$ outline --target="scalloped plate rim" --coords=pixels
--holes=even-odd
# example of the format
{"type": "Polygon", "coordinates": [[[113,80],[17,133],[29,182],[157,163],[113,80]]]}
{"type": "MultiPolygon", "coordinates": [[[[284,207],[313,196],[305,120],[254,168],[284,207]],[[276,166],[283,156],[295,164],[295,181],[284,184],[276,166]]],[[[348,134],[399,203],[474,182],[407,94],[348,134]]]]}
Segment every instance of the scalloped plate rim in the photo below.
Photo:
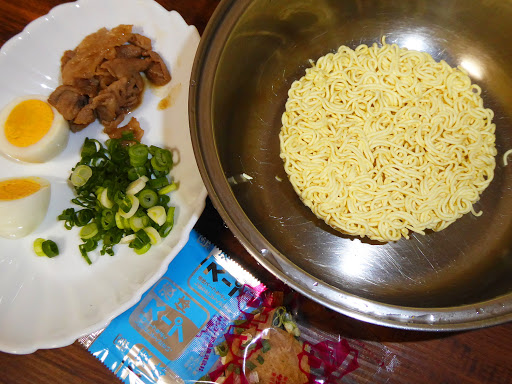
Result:
{"type": "MultiPolygon", "coordinates": [[[[183,229],[180,239],[167,255],[161,260],[158,270],[154,271],[151,277],[134,292],[129,300],[106,313],[101,320],[79,331],[71,332],[67,335],[55,337],[54,339],[34,340],[30,346],[25,343],[18,345],[0,340],[0,351],[16,354],[25,354],[32,353],[39,349],[43,349],[63,347],[71,344],[79,338],[106,327],[110,321],[137,303],[145,292],[167,271],[168,265],[184,246],[189,239],[189,235],[204,209],[207,196],[207,191],[201,180],[201,189],[198,193],[198,198],[194,206],[190,208],[191,214],[183,229]]],[[[93,6],[99,2],[104,6],[107,1],[97,0],[76,0],[78,1],[60,4],[52,8],[47,14],[43,15],[27,24],[22,31],[10,38],[0,49],[0,53],[4,59],[17,44],[23,44],[24,38],[36,32],[40,28],[45,28],[48,23],[52,23],[55,17],[60,17],[58,12],[64,12],[68,9],[82,6],[86,7],[93,6]]],[[[126,0],[122,3],[126,6],[153,6],[157,12],[165,12],[168,17],[174,17],[183,25],[179,27],[189,29],[199,44],[200,37],[195,26],[187,24],[181,15],[175,10],[167,10],[155,1],[147,0],[134,0],[130,5],[131,0],[126,0]]],[[[116,0],[108,0],[115,2],[116,0]]]]}

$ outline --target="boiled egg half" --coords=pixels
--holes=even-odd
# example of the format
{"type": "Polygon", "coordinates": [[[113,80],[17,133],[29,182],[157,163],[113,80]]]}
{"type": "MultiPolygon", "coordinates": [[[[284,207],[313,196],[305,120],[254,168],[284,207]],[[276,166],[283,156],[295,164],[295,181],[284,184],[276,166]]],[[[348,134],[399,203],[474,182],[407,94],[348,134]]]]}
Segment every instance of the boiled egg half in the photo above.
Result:
{"type": "Polygon", "coordinates": [[[59,112],[47,102],[47,97],[38,95],[31,95],[17,98],[7,105],[0,113],[0,151],[12,158],[26,162],[37,163],[46,162],[60,153],[67,146],[69,135],[69,127],[67,122],[59,112]]]}
{"type": "Polygon", "coordinates": [[[0,237],[14,239],[23,237],[34,231],[41,223],[45,217],[49,206],[51,190],[51,184],[46,180],[39,177],[20,177],[16,178],[0,179],[0,237]]]}

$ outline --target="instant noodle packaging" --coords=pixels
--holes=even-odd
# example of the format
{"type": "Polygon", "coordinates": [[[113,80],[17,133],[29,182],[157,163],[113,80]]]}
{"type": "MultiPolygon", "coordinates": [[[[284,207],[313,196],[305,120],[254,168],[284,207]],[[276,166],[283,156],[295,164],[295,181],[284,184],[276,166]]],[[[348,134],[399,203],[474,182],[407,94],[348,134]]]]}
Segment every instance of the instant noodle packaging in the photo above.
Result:
{"type": "Polygon", "coordinates": [[[302,303],[299,295],[286,288],[271,291],[205,238],[193,230],[187,244],[173,260],[164,276],[146,292],[138,303],[115,319],[104,329],[82,338],[79,342],[124,382],[132,384],[201,383],[249,384],[362,383],[383,383],[388,381],[395,356],[382,344],[369,341],[364,342],[323,331],[306,316],[302,316],[302,303]]]}

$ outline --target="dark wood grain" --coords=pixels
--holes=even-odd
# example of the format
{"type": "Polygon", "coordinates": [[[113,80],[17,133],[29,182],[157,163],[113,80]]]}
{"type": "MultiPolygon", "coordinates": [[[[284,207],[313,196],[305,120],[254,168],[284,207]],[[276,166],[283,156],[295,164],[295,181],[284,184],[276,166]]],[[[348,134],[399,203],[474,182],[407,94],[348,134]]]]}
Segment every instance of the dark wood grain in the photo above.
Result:
{"type": "MultiPolygon", "coordinates": [[[[359,369],[346,376],[346,383],[417,383],[421,384],[440,383],[444,384],[477,383],[501,384],[512,383],[512,323],[485,329],[458,333],[411,332],[371,325],[354,320],[328,310],[305,298],[297,296],[298,314],[320,330],[337,334],[342,338],[346,338],[359,353],[359,369]]],[[[77,343],[67,347],[50,350],[41,350],[29,355],[15,355],[0,353],[0,383],[34,384],[89,383],[102,384],[119,382],[111,372],[77,343]]],[[[278,282],[252,259],[227,228],[208,200],[207,205],[195,228],[257,275],[261,280],[271,287],[279,286],[278,282]]],[[[19,32],[32,20],[47,13],[51,8],[65,2],[56,0],[24,0],[20,1],[0,1],[0,45],[19,32]]],[[[189,24],[195,25],[201,34],[219,1],[214,0],[159,0],[166,9],[178,11],[189,24]]]]}

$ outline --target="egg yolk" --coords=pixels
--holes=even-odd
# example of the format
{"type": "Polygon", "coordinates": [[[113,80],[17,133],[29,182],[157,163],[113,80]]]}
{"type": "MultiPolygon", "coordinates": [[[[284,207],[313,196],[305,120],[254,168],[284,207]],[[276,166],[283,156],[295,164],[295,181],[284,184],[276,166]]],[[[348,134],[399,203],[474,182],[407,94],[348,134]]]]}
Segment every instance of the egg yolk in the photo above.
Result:
{"type": "Polygon", "coordinates": [[[5,124],[5,135],[8,141],[13,145],[19,147],[27,147],[40,141],[48,132],[52,125],[54,117],[53,111],[48,104],[41,100],[32,99],[26,100],[20,103],[13,108],[8,117],[5,124]]]}
{"type": "Polygon", "coordinates": [[[0,182],[0,200],[14,200],[29,196],[36,192],[41,188],[40,184],[31,180],[23,179],[13,179],[0,182]]]}

